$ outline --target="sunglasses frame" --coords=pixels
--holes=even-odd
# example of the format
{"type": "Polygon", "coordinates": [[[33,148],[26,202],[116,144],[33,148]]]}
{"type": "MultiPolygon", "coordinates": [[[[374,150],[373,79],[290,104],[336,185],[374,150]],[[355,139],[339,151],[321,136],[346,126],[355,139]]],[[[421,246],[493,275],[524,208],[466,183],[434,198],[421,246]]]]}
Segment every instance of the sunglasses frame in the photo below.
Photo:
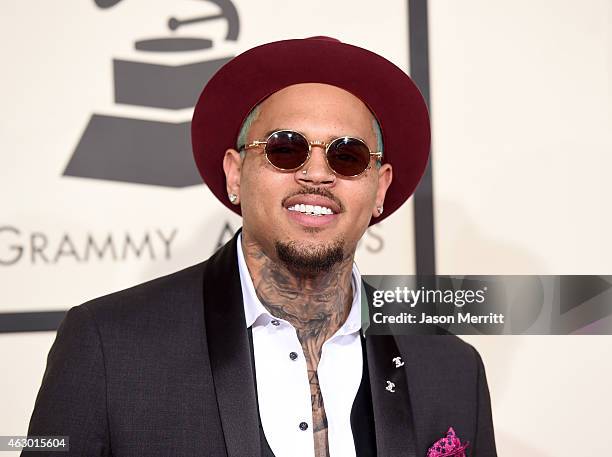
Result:
{"type": "Polygon", "coordinates": [[[360,176],[371,168],[371,158],[374,156],[381,161],[383,153],[380,151],[376,152],[372,152],[366,142],[360,138],[352,136],[344,136],[333,139],[329,142],[319,141],[311,141],[302,133],[298,131],[285,129],[282,129],[271,132],[265,140],[256,140],[241,147],[240,150],[247,150],[256,148],[260,146],[264,146],[264,153],[268,162],[276,169],[280,171],[287,172],[296,171],[305,165],[310,159],[313,146],[325,147],[325,158],[328,168],[337,176],[345,178],[355,178],[360,176]],[[303,163],[296,167],[289,169],[281,168],[275,165],[270,160],[266,148],[267,144],[271,137],[282,132],[286,132],[299,135],[305,140],[308,145],[308,153],[303,163]],[[344,140],[355,140],[363,144],[369,152],[370,160],[367,167],[359,173],[354,175],[346,175],[336,172],[330,165],[328,159],[328,153],[330,146],[337,142],[344,140]]]}

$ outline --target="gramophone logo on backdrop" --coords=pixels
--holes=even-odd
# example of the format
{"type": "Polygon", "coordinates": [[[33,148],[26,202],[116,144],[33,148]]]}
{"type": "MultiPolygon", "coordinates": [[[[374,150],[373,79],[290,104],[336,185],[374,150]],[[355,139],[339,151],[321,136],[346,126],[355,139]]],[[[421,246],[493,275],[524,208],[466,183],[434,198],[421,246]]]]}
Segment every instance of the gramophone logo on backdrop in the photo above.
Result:
{"type": "MultiPolygon", "coordinates": [[[[155,121],[97,114],[93,114],[64,172],[64,176],[71,176],[173,187],[184,187],[201,183],[201,179],[193,162],[189,137],[190,121],[180,123],[155,121]]],[[[170,110],[178,110],[193,107],[203,86],[220,67],[234,56],[219,58],[205,59],[178,66],[155,64],[139,61],[113,59],[113,64],[115,103],[170,110]]],[[[212,49],[214,40],[202,37],[169,36],[135,41],[135,49],[140,52],[175,53],[212,49]]],[[[207,21],[223,20],[227,22],[225,40],[236,41],[239,34],[239,20],[237,10],[230,0],[205,0],[218,5],[219,14],[182,19],[170,17],[167,24],[171,31],[196,23],[207,21]]],[[[111,8],[122,0],[94,0],[98,8],[111,8]]]]}

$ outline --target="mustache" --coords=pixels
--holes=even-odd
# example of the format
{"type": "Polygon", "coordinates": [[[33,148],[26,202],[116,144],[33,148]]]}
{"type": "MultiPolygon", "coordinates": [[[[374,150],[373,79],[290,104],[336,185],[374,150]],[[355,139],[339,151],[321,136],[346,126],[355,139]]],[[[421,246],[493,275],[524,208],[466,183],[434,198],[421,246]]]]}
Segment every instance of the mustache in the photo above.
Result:
{"type": "Polygon", "coordinates": [[[340,200],[333,194],[328,190],[324,188],[319,188],[315,187],[309,188],[306,187],[290,194],[283,199],[282,204],[284,205],[287,199],[300,195],[316,195],[324,197],[329,199],[335,202],[342,211],[344,211],[344,206],[340,200]]]}

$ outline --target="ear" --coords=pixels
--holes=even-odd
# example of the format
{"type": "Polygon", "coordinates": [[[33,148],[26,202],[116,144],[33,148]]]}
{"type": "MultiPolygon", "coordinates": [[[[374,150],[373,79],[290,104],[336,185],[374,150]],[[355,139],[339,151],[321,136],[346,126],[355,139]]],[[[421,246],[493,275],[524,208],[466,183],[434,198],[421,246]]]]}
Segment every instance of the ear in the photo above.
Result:
{"type": "Polygon", "coordinates": [[[389,164],[383,164],[378,170],[378,182],[376,194],[375,205],[372,211],[372,217],[378,217],[383,213],[378,209],[384,207],[384,202],[387,191],[392,181],[392,166],[389,164]]]}
{"type": "Polygon", "coordinates": [[[240,202],[240,181],[242,160],[239,152],[234,149],[227,149],[225,153],[223,161],[223,168],[226,178],[226,188],[228,196],[233,195],[237,197],[232,203],[238,205],[240,202]]]}

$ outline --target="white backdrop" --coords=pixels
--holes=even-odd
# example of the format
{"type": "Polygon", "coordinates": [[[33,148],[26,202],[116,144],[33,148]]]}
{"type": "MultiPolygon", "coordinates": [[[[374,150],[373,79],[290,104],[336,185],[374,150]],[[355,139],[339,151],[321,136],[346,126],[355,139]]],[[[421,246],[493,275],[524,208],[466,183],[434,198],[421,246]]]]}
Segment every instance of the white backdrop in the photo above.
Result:
{"type": "MultiPolygon", "coordinates": [[[[432,0],[430,4],[430,59],[433,132],[433,157],[437,261],[438,274],[609,274],[612,270],[612,216],[609,211],[612,186],[608,173],[612,168],[612,3],[608,0],[519,0],[505,1],[467,0],[432,0]]],[[[600,438],[607,435],[612,401],[608,390],[612,382],[612,336],[500,336],[466,338],[480,349],[488,372],[500,456],[558,457],[610,455],[608,444],[600,438]]]]}

